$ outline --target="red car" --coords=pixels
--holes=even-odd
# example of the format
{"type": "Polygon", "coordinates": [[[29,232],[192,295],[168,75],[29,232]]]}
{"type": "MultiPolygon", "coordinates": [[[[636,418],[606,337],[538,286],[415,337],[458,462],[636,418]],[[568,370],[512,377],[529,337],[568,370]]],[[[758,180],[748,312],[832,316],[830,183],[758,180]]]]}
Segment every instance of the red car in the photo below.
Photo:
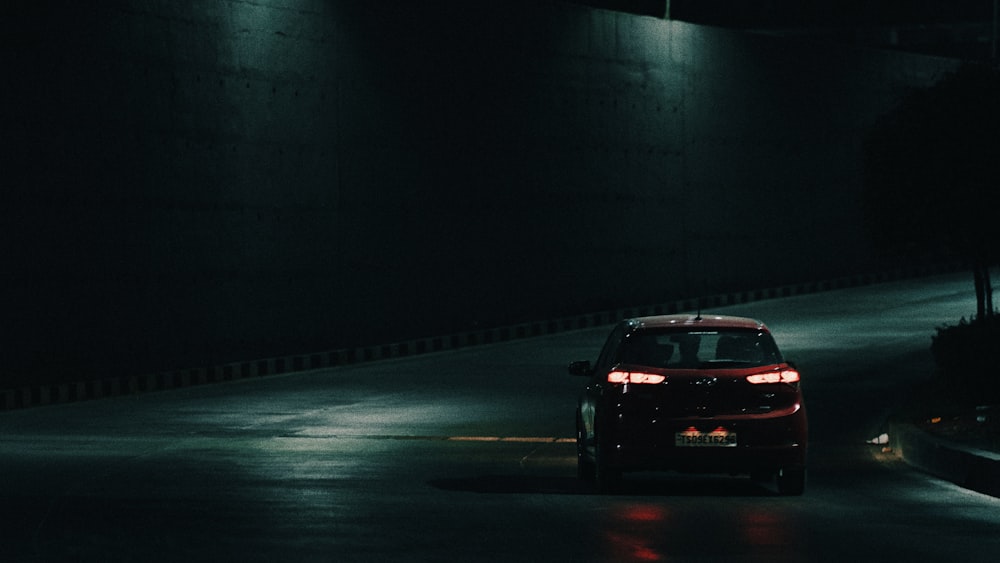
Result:
{"type": "Polygon", "coordinates": [[[747,474],[758,480],[775,480],[779,494],[802,495],[806,478],[807,419],[798,369],[783,359],[767,326],[750,318],[700,315],[646,316],[622,321],[614,327],[593,367],[589,361],[575,361],[568,366],[571,374],[589,377],[576,412],[578,469],[581,477],[595,481],[599,491],[613,490],[626,471],[660,470],[711,473],[747,474]]]}

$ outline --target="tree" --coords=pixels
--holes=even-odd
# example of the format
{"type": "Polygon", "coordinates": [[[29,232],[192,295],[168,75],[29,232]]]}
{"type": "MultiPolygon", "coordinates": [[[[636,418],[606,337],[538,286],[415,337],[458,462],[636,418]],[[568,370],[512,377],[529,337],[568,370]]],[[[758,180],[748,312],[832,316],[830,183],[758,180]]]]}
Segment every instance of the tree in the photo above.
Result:
{"type": "Polygon", "coordinates": [[[944,252],[970,265],[973,273],[977,302],[976,318],[984,319],[994,314],[990,268],[999,262],[1000,225],[994,209],[1000,178],[1000,73],[992,67],[970,63],[947,75],[932,87],[915,91],[877,122],[865,140],[864,169],[866,222],[877,244],[884,250],[918,256],[944,252]]]}

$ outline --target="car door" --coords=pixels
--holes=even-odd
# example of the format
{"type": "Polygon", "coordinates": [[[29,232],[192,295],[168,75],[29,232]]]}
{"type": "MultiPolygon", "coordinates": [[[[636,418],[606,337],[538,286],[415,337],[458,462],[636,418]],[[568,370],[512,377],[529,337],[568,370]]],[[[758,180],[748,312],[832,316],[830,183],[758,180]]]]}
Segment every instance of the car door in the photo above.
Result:
{"type": "Polygon", "coordinates": [[[613,366],[617,364],[621,346],[626,330],[626,323],[620,323],[610,333],[593,368],[593,373],[582,395],[580,403],[580,413],[585,431],[585,444],[588,449],[593,448],[594,424],[602,398],[607,390],[612,386],[607,379],[607,375],[613,366]]]}

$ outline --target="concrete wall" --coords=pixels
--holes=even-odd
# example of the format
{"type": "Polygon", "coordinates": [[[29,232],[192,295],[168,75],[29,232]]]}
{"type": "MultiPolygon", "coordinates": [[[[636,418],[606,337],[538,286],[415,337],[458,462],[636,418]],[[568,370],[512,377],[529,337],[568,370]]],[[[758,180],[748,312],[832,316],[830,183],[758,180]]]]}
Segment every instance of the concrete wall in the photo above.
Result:
{"type": "Polygon", "coordinates": [[[629,305],[830,277],[878,269],[859,219],[861,138],[868,126],[908,88],[929,84],[956,61],[798,43],[552,2],[440,3],[297,0],[194,2],[120,0],[112,3],[15,2],[2,8],[11,99],[2,116],[9,140],[0,213],[4,228],[4,377],[44,377],[59,370],[140,372],[336,348],[629,305]]]}

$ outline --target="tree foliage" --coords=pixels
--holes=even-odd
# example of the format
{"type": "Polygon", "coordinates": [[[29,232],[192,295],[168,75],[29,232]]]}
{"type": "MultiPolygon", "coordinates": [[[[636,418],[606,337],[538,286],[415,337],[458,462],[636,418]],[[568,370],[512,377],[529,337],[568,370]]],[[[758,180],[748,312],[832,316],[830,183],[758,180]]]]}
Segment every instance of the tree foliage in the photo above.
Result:
{"type": "Polygon", "coordinates": [[[977,317],[993,315],[990,267],[998,263],[997,244],[1000,240],[1000,222],[996,218],[995,202],[1000,179],[1000,72],[986,65],[966,64],[931,87],[912,92],[900,105],[879,120],[866,138],[864,169],[866,222],[876,242],[884,250],[918,256],[927,255],[928,251],[945,252],[969,264],[973,271],[977,298],[977,317]]]}

